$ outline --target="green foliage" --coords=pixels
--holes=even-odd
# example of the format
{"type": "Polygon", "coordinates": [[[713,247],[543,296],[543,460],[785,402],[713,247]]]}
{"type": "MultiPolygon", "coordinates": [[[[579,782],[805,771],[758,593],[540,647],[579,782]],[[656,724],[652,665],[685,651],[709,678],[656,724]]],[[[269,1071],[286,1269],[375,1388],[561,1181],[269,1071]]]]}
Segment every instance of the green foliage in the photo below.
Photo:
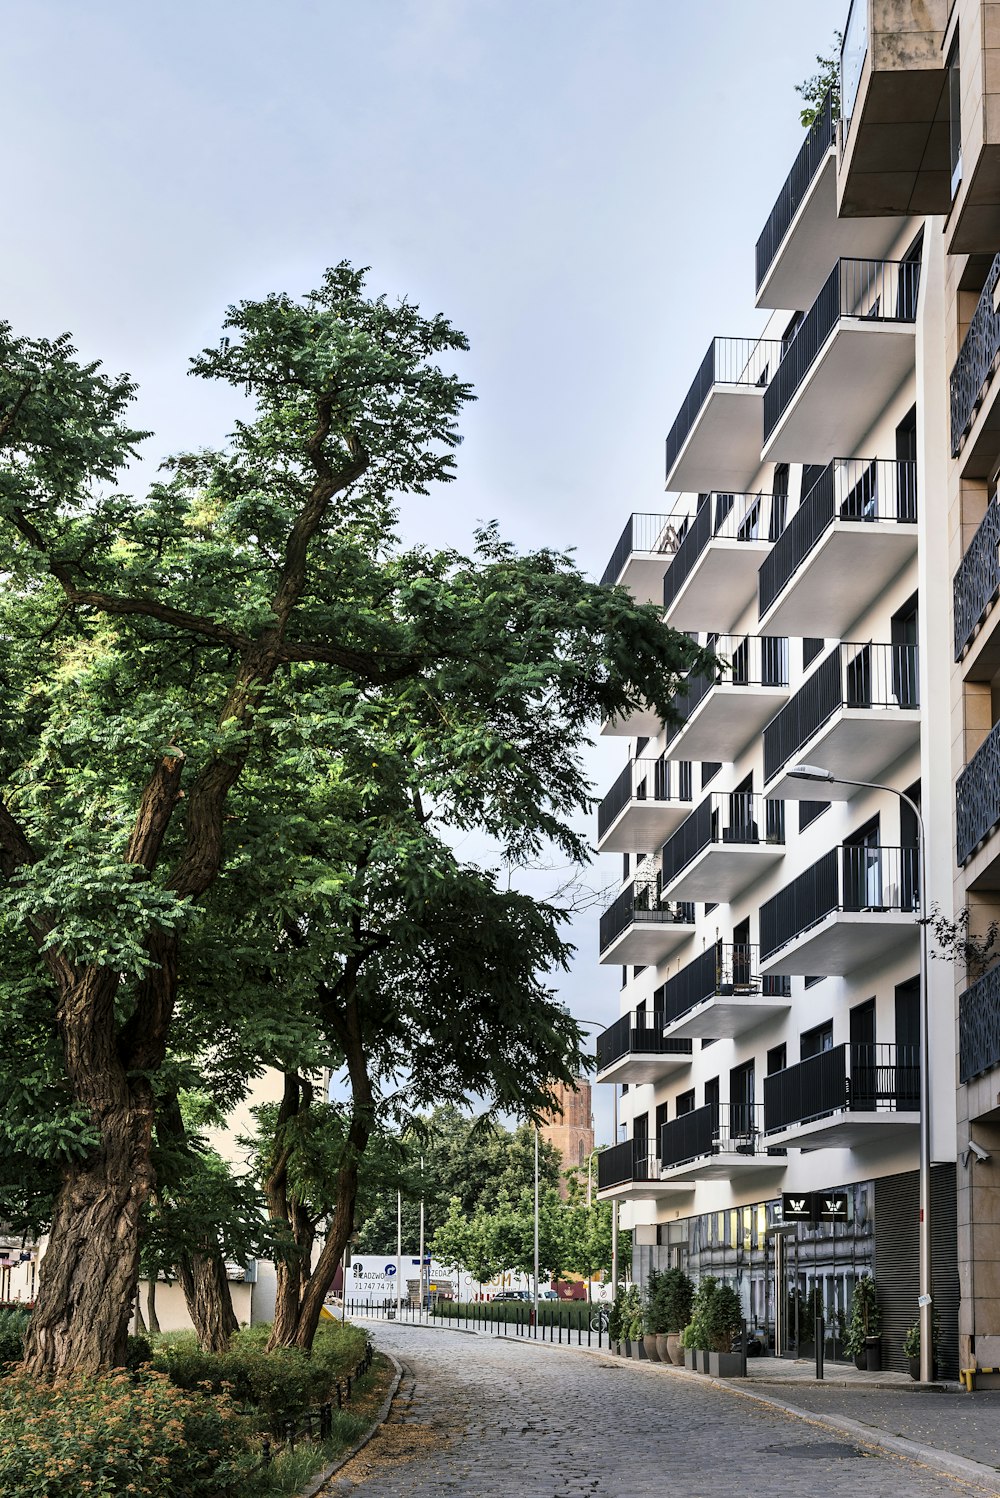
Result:
{"type": "Polygon", "coordinates": [[[4,1365],[19,1363],[23,1354],[23,1342],[30,1318],[30,1310],[26,1307],[9,1305],[0,1307],[0,1373],[7,1371],[4,1365]]]}
{"type": "Polygon", "coordinates": [[[624,1286],[619,1285],[616,1289],[609,1314],[608,1329],[609,1341],[614,1342],[621,1342],[626,1334],[626,1300],[627,1292],[624,1286]]]}
{"type": "MultiPolygon", "coordinates": [[[[905,1334],[902,1345],[903,1354],[908,1358],[919,1358],[921,1343],[921,1329],[919,1320],[910,1325],[905,1334]]],[[[932,1316],[933,1338],[933,1355],[935,1363],[939,1360],[942,1335],[940,1313],[935,1309],[932,1316]]]]}
{"type": "Polygon", "coordinates": [[[832,93],[832,114],[834,121],[840,118],[840,57],[843,35],[841,31],[834,31],[831,56],[816,55],[818,71],[803,82],[794,87],[804,101],[800,114],[800,121],[805,128],[811,127],[819,115],[828,92],[832,93]]]}
{"type": "Polygon", "coordinates": [[[147,1336],[136,1334],[129,1334],[126,1344],[126,1348],[123,1366],[127,1369],[133,1371],[151,1362],[153,1358],[152,1344],[147,1336]]]}
{"type": "Polygon", "coordinates": [[[720,1282],[708,1298],[707,1303],[702,1313],[702,1327],[708,1343],[708,1350],[719,1353],[730,1352],[735,1336],[741,1331],[742,1309],[739,1297],[734,1289],[728,1283],[720,1282]]]}
{"type": "Polygon", "coordinates": [[[252,1429],[228,1395],[176,1389],[161,1373],[117,1374],[101,1378],[73,1377],[54,1385],[15,1371],[0,1382],[0,1490],[9,1498],[118,1498],[131,1491],[152,1498],[239,1498],[246,1493],[256,1458],[251,1449],[252,1429]]]}
{"type": "Polygon", "coordinates": [[[689,1276],[676,1265],[664,1271],[651,1270],[646,1290],[647,1325],[650,1330],[658,1334],[677,1333],[690,1322],[694,1286],[689,1276]]]}
{"type": "MultiPolygon", "coordinates": [[[[527,1326],[533,1306],[530,1302],[492,1301],[474,1302],[442,1301],[432,1309],[434,1318],[445,1321],[468,1321],[492,1324],[498,1323],[527,1326]]],[[[552,1326],[586,1331],[594,1314],[593,1306],[585,1300],[565,1301],[545,1300],[538,1303],[538,1324],[540,1328],[552,1326]]]]}
{"type": "Polygon", "coordinates": [[[695,1350],[699,1348],[698,1333],[698,1329],[693,1319],[683,1327],[680,1333],[680,1346],[686,1350],[695,1350]]]}
{"type": "Polygon", "coordinates": [[[720,1288],[720,1282],[714,1275],[702,1275],[698,1281],[692,1303],[691,1322],[694,1348],[705,1351],[712,1350],[712,1303],[720,1288]]]}
{"type": "Polygon", "coordinates": [[[227,1390],[239,1406],[259,1417],[272,1429],[279,1433],[286,1421],[330,1399],[336,1383],[352,1373],[364,1354],[366,1339],[364,1331],[348,1323],[322,1322],[310,1353],[294,1348],[279,1347],[268,1353],[265,1349],[270,1327],[264,1323],[241,1329],[232,1336],[229,1351],[222,1354],[203,1353],[192,1332],[158,1339],[152,1365],[180,1389],[206,1389],[214,1395],[227,1390]]]}
{"type": "Polygon", "coordinates": [[[851,1309],[844,1339],[844,1350],[853,1358],[864,1352],[866,1339],[880,1335],[881,1325],[881,1315],[878,1303],[876,1283],[870,1274],[864,1274],[857,1279],[854,1285],[851,1309]]]}
{"type": "Polygon", "coordinates": [[[637,1341],[642,1337],[644,1328],[642,1301],[639,1288],[636,1284],[630,1284],[625,1291],[622,1313],[623,1336],[630,1341],[637,1341]]]}

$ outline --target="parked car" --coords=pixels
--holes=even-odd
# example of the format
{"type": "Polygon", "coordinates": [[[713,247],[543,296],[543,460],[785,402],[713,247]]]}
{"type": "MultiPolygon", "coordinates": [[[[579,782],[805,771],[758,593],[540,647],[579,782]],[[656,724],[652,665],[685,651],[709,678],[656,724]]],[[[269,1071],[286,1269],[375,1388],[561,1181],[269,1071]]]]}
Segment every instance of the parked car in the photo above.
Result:
{"type": "Polygon", "coordinates": [[[493,1298],[495,1302],[532,1302],[532,1297],[528,1291],[518,1290],[499,1291],[493,1298]]]}

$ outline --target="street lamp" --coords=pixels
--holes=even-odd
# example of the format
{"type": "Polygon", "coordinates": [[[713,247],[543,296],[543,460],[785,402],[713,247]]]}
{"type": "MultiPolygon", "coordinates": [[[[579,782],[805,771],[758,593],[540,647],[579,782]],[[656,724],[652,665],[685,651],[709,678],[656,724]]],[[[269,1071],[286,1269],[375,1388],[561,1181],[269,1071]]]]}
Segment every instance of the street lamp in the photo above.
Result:
{"type": "MultiPolygon", "coordinates": [[[[921,1012],[920,1045],[919,1221],[919,1278],[920,1382],[928,1383],[932,1381],[933,1358],[932,1267],[930,1179],[931,1145],[930,1122],[930,1079],[929,1012],[927,974],[927,925],[923,915],[920,919],[921,934],[919,979],[921,1012]]],[[[846,778],[821,767],[800,763],[785,772],[791,778],[821,784],[836,784],[892,793],[909,806],[915,817],[918,833],[919,901],[923,913],[927,900],[926,861],[926,834],[920,808],[908,794],[889,785],[846,778]]]]}
{"type": "MultiPolygon", "coordinates": [[[[618,1250],[619,1230],[619,1204],[617,1197],[612,1200],[612,1295],[616,1293],[618,1285],[619,1254],[618,1250]]],[[[618,1144],[618,1085],[616,1081],[613,1085],[613,1143],[618,1144]]],[[[575,1022],[580,1025],[592,1026],[604,1032],[608,1027],[606,1023],[585,1019],[579,1019],[575,1022]]],[[[588,1168],[588,1189],[589,1187],[589,1166],[588,1168]]]]}

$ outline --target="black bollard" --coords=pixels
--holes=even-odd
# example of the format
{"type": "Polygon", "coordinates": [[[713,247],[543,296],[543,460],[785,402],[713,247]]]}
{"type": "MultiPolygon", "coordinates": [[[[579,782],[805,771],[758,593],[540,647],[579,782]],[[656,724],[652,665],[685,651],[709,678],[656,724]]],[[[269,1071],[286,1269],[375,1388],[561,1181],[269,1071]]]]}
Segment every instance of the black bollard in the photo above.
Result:
{"type": "Polygon", "coordinates": [[[814,1324],[816,1380],[824,1380],[825,1328],[824,1317],[817,1313],[814,1324]]]}

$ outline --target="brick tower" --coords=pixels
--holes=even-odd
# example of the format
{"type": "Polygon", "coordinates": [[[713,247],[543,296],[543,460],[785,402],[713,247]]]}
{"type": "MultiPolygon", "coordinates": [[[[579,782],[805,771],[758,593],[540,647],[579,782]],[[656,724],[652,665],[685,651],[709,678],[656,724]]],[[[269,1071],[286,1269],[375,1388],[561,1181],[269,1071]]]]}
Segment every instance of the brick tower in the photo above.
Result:
{"type": "Polygon", "coordinates": [[[558,1149],[562,1157],[562,1168],[581,1167],[586,1169],[589,1156],[594,1147],[594,1135],[591,1104],[591,1083],[584,1078],[577,1078],[573,1087],[558,1083],[553,1087],[559,1103],[540,1128],[540,1136],[558,1149]]]}

